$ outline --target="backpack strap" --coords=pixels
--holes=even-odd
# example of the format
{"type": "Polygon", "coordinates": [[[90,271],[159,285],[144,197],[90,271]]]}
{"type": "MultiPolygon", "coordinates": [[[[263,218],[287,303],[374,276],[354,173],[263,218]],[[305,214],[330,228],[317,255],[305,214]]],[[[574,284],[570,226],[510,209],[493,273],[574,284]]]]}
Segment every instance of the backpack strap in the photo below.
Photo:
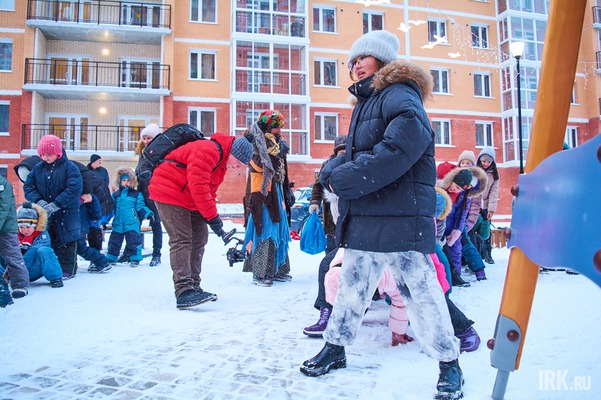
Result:
{"type": "Polygon", "coordinates": [[[211,142],[212,142],[216,145],[219,152],[219,156],[220,156],[219,160],[215,166],[212,170],[213,173],[217,168],[218,168],[221,163],[223,157],[223,153],[222,146],[216,141],[211,140],[211,142]]]}

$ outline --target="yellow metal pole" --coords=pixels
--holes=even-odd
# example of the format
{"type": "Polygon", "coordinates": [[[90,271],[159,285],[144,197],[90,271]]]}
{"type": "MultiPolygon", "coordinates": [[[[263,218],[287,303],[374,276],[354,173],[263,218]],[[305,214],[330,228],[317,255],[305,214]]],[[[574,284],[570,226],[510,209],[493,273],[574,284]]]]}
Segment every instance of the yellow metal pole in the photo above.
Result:
{"type": "MultiPolygon", "coordinates": [[[[543,54],[541,71],[525,170],[526,174],[531,171],[550,155],[562,149],[569,112],[571,94],[573,89],[587,0],[573,0],[569,1],[551,0],[543,54]]],[[[520,361],[540,267],[534,263],[518,248],[514,247],[511,251],[495,335],[491,357],[491,364],[499,369],[492,395],[493,399],[503,399],[509,372],[519,368],[520,361]],[[506,367],[512,364],[513,368],[506,367]]],[[[519,187],[516,193],[519,200],[519,187]]]]}

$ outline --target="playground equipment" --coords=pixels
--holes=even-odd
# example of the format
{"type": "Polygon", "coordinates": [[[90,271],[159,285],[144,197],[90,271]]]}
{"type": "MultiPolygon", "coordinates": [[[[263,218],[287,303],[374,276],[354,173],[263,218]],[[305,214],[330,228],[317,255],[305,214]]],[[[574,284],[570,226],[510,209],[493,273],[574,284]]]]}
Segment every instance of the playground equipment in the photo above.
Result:
{"type": "Polygon", "coordinates": [[[527,329],[539,272],[538,261],[541,265],[568,267],[584,274],[601,287],[601,238],[598,234],[598,223],[601,219],[601,212],[594,201],[601,196],[598,180],[601,175],[601,134],[578,148],[561,152],[564,141],[587,1],[583,0],[551,1],[542,62],[542,66],[525,171],[511,192],[515,196],[511,228],[507,233],[511,250],[505,284],[494,336],[487,344],[491,351],[491,365],[498,369],[492,396],[495,400],[503,400],[510,372],[518,369],[527,329]]]}

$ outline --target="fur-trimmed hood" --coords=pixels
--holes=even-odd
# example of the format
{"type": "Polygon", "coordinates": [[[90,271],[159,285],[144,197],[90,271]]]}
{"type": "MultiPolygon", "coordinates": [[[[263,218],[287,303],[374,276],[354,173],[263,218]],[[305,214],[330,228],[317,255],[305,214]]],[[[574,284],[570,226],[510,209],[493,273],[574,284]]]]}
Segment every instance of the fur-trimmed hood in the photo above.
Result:
{"type": "Polygon", "coordinates": [[[143,140],[139,140],[137,144],[136,145],[134,152],[135,155],[141,155],[143,152],[146,146],[143,140]]]}
{"type": "MultiPolygon", "coordinates": [[[[470,188],[468,194],[468,198],[473,198],[478,196],[482,194],[487,188],[487,184],[488,180],[487,175],[485,171],[478,167],[471,167],[467,168],[478,181],[479,183],[474,187],[470,188]]],[[[448,189],[455,177],[463,168],[454,168],[447,173],[442,179],[438,179],[436,183],[436,188],[448,189]]]]}
{"type": "MultiPolygon", "coordinates": [[[[416,64],[409,62],[400,60],[394,62],[388,63],[374,74],[371,85],[375,90],[380,91],[392,84],[396,83],[415,84],[421,93],[422,101],[425,102],[431,99],[434,85],[432,75],[422,67],[416,64]]],[[[357,103],[357,99],[352,93],[348,101],[354,107],[357,103]]]]}
{"type": "Polygon", "coordinates": [[[442,212],[437,218],[437,220],[445,220],[446,218],[450,213],[452,209],[452,201],[446,190],[443,189],[439,187],[435,187],[436,192],[441,195],[444,199],[445,201],[445,206],[442,212]]]}
{"type": "Polygon", "coordinates": [[[133,189],[137,189],[138,183],[136,175],[131,167],[122,166],[117,169],[113,179],[113,183],[112,186],[115,191],[121,189],[120,184],[122,174],[128,174],[130,181],[130,187],[133,189]]]}

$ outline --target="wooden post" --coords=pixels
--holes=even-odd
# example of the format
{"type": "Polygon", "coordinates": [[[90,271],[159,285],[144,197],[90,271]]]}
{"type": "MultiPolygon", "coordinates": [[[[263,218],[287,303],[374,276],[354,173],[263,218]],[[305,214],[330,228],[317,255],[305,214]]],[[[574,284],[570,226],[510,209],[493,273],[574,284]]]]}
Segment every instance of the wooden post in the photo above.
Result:
{"type": "MultiPolygon", "coordinates": [[[[570,106],[587,1],[582,0],[551,1],[543,54],[542,65],[525,170],[526,174],[531,171],[550,155],[562,150],[570,106]]],[[[527,329],[536,285],[539,274],[539,266],[534,263],[518,248],[514,246],[511,250],[505,284],[498,317],[491,359],[492,366],[499,369],[492,395],[493,399],[503,399],[509,372],[518,369],[527,329]]],[[[519,189],[517,195],[519,200],[519,189]]]]}

